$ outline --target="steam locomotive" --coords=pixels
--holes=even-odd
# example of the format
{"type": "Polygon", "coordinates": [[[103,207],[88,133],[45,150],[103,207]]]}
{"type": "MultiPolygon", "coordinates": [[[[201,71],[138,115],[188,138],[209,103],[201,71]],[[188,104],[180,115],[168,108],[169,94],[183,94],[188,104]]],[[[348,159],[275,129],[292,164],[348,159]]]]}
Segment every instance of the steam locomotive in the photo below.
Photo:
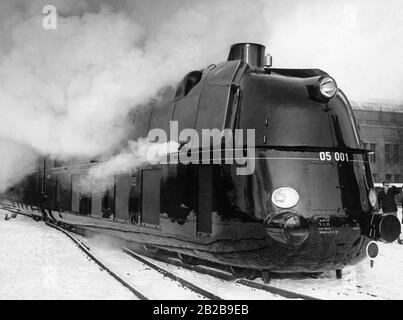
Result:
{"type": "MultiPolygon", "coordinates": [[[[236,174],[241,164],[222,161],[206,163],[184,163],[172,161],[145,164],[129,173],[116,174],[114,184],[106,190],[81,191],[80,180],[97,161],[56,164],[46,159],[40,169],[17,186],[10,189],[8,195],[33,213],[44,212],[48,218],[61,223],[103,233],[138,243],[150,250],[164,249],[176,254],[185,261],[192,257],[230,267],[234,273],[244,270],[265,271],[282,273],[297,272],[312,273],[341,269],[364,259],[366,246],[372,240],[392,242],[400,235],[400,223],[396,217],[378,213],[376,196],[368,158],[370,151],[362,148],[351,106],[333,78],[320,69],[275,69],[268,63],[264,45],[250,43],[238,43],[231,47],[227,61],[188,73],[175,89],[166,91],[161,99],[143,108],[138,108],[129,116],[133,124],[130,140],[145,138],[152,129],[159,128],[168,132],[169,123],[176,120],[179,131],[189,128],[201,135],[204,128],[230,131],[254,129],[254,156],[246,159],[253,162],[254,171],[245,175],[236,174]]],[[[249,146],[224,144],[224,137],[217,141],[206,140],[199,144],[192,143],[192,139],[179,142],[178,153],[185,144],[188,151],[200,155],[207,152],[211,158],[214,149],[221,152],[238,149],[245,154],[249,146]]]]}

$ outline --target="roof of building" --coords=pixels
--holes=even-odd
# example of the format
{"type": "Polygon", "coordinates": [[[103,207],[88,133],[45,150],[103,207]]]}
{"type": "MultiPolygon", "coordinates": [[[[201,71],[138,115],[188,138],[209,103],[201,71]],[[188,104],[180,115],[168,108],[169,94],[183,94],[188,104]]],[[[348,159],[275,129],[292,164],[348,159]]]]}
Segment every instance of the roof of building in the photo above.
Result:
{"type": "Polygon", "coordinates": [[[403,103],[391,102],[366,102],[350,101],[351,106],[354,110],[373,111],[394,112],[396,112],[403,113],[403,103]]]}

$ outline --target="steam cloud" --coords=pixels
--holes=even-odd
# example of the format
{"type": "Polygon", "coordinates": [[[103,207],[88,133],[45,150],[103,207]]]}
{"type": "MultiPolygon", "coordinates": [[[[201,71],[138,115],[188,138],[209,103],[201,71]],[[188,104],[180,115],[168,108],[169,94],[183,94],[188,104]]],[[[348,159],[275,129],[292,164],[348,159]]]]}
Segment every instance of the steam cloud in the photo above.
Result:
{"type": "Polygon", "coordinates": [[[140,139],[137,141],[129,141],[127,147],[109,160],[91,168],[88,176],[84,177],[81,182],[81,190],[88,191],[88,186],[92,186],[93,192],[105,190],[112,185],[114,182],[113,178],[115,174],[120,174],[125,173],[147,163],[152,163],[167,162],[167,154],[178,152],[179,143],[172,141],[164,143],[152,143],[145,139],[140,139]]]}
{"type": "MultiPolygon", "coordinates": [[[[249,4],[245,0],[227,1],[215,2],[213,11],[209,2],[200,3],[183,1],[151,2],[145,5],[139,1],[52,1],[59,14],[57,31],[49,31],[42,28],[42,9],[49,1],[11,1],[1,2],[2,22],[0,64],[0,136],[40,154],[45,154],[62,159],[72,157],[93,157],[112,150],[122,143],[128,130],[125,120],[130,110],[156,96],[159,90],[165,86],[175,84],[189,70],[202,68],[224,57],[229,43],[254,35],[250,40],[259,41],[256,37],[266,29],[257,24],[249,24],[249,17],[259,15],[259,3],[249,4]],[[173,14],[166,18],[163,13],[169,11],[173,14]],[[232,31],[228,34],[228,27],[232,25],[232,31]]],[[[9,158],[9,166],[0,168],[8,175],[0,174],[3,188],[12,181],[8,177],[18,173],[23,165],[20,152],[3,149],[3,154],[9,158]]]]}
{"type": "Polygon", "coordinates": [[[376,0],[343,1],[293,0],[222,0],[216,1],[164,0],[2,0],[0,4],[0,146],[1,153],[0,192],[34,169],[36,156],[46,154],[59,159],[75,157],[94,157],[120,149],[122,153],[94,171],[95,176],[133,168],[132,159],[139,150],[139,142],[124,142],[130,127],[125,120],[130,110],[148,102],[166,85],[173,85],[189,71],[225,60],[230,44],[245,41],[265,43],[274,57],[274,65],[280,67],[319,67],[331,73],[350,98],[359,100],[378,99],[400,100],[403,86],[403,65],[399,60],[402,55],[403,7],[398,0],[391,0],[386,4],[376,0]],[[58,28],[55,32],[42,29],[42,7],[52,3],[58,10],[58,28]]]}

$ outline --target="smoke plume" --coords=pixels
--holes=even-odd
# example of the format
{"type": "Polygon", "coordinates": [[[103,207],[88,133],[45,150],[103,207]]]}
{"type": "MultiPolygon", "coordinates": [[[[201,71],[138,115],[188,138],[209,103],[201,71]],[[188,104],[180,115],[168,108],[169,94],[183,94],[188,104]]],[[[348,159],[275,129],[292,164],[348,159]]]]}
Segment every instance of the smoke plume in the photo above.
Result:
{"type": "MultiPolygon", "coordinates": [[[[189,70],[202,68],[223,58],[231,42],[248,38],[255,41],[265,28],[258,24],[249,24],[249,17],[260,15],[258,2],[251,4],[244,0],[228,1],[215,2],[213,11],[210,2],[187,2],[183,1],[165,2],[152,1],[147,6],[138,1],[51,1],[58,10],[57,30],[45,30],[42,26],[42,8],[48,1],[10,1],[2,2],[0,69],[0,136],[40,155],[44,154],[61,159],[72,157],[93,157],[110,151],[123,143],[128,130],[126,119],[129,111],[155,97],[160,89],[167,85],[173,85],[189,70]],[[163,16],[163,12],[170,12],[170,16],[163,16]]],[[[17,173],[22,170],[21,153],[13,154],[12,150],[2,149],[14,160],[13,165],[0,170],[17,173]]]]}
{"type": "Polygon", "coordinates": [[[140,139],[137,141],[129,141],[128,146],[110,159],[91,168],[88,175],[83,177],[81,184],[81,188],[88,191],[88,187],[92,185],[92,191],[98,192],[106,189],[114,183],[113,175],[127,173],[145,164],[155,163],[167,163],[167,154],[178,152],[179,144],[174,141],[163,143],[152,143],[145,139],[140,139]]]}

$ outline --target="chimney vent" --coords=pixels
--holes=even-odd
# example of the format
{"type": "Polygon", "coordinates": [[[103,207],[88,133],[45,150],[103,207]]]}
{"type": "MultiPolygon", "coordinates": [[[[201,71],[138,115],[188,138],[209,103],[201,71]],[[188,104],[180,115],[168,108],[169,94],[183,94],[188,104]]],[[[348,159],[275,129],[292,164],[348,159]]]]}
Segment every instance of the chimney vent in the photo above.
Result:
{"type": "Polygon", "coordinates": [[[252,43],[238,43],[231,46],[230,52],[227,61],[241,60],[247,63],[252,67],[259,68],[263,68],[265,64],[265,46],[260,44],[252,43]]]}

